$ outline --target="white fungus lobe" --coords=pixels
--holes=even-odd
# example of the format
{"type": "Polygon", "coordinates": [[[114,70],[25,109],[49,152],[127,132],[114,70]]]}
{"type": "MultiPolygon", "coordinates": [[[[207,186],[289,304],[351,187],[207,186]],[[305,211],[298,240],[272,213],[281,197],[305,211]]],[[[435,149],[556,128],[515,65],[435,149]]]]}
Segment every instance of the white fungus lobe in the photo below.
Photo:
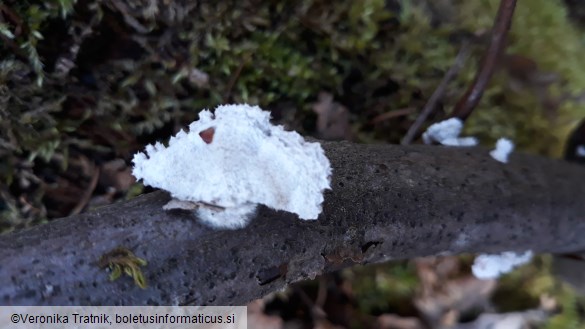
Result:
{"type": "Polygon", "coordinates": [[[576,154],[578,157],[582,157],[585,158],[585,145],[579,145],[576,150],[576,154]]]}
{"type": "Polygon", "coordinates": [[[472,271],[475,277],[483,280],[496,279],[503,274],[511,272],[516,267],[524,264],[530,262],[533,256],[533,252],[529,250],[521,254],[513,252],[505,252],[498,254],[482,254],[476,257],[473,265],[472,266],[472,271]]]}
{"type": "Polygon", "coordinates": [[[451,118],[446,120],[433,124],[423,133],[422,137],[425,144],[439,143],[446,146],[461,147],[465,147],[476,146],[478,143],[477,139],[473,137],[459,137],[463,128],[463,122],[458,118],[451,118]]]}
{"type": "Polygon", "coordinates": [[[188,132],[181,131],[170,139],[168,148],[160,143],[146,146],[146,153],[139,152],[133,156],[133,175],[148,185],[168,191],[177,201],[165,208],[196,209],[198,216],[213,227],[230,228],[234,229],[245,226],[254,213],[257,203],[275,209],[296,213],[302,220],[316,219],[320,213],[324,190],[330,187],[331,166],[320,144],[307,142],[298,133],[285,131],[282,126],[274,126],[269,121],[271,113],[261,110],[258,106],[240,105],[222,105],[217,108],[214,114],[207,110],[200,112],[198,121],[191,123],[188,132]],[[188,202],[194,203],[189,207],[188,202]]]}
{"type": "Polygon", "coordinates": [[[495,149],[490,152],[491,157],[498,161],[503,163],[507,163],[508,161],[509,156],[513,150],[514,146],[513,142],[508,139],[504,138],[500,138],[496,143],[496,145],[495,149]]]}

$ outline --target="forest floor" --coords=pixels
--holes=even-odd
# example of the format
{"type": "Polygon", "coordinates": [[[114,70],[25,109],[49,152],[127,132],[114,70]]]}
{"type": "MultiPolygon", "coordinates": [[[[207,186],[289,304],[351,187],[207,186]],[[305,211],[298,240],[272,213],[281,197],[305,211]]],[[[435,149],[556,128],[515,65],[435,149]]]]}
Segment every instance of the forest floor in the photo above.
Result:
{"type": "MultiPolygon", "coordinates": [[[[131,198],[153,190],[138,183],[131,173],[130,157],[149,143],[166,139],[196,119],[199,110],[223,103],[255,103],[272,112],[273,121],[303,134],[327,140],[346,140],[363,143],[400,143],[464,47],[469,54],[413,140],[418,144],[424,127],[448,117],[450,110],[471,82],[487,46],[498,0],[470,2],[454,0],[428,1],[342,1],[334,7],[320,1],[307,1],[297,6],[284,1],[258,7],[255,1],[243,1],[234,9],[222,1],[215,7],[202,4],[195,9],[182,1],[152,8],[139,1],[128,1],[128,6],[104,2],[66,0],[31,6],[8,2],[0,7],[0,232],[9,232],[131,198]],[[180,13],[192,13],[193,19],[182,18],[180,13]]],[[[554,276],[554,258],[545,254],[498,280],[477,280],[471,273],[472,255],[420,259],[347,269],[306,282],[249,304],[250,328],[381,328],[409,329],[428,328],[585,328],[585,299],[554,276]]],[[[585,115],[584,5],[578,1],[533,0],[519,3],[506,52],[499,60],[493,80],[464,130],[489,147],[501,136],[512,137],[520,151],[560,158],[569,133],[585,115]]]]}

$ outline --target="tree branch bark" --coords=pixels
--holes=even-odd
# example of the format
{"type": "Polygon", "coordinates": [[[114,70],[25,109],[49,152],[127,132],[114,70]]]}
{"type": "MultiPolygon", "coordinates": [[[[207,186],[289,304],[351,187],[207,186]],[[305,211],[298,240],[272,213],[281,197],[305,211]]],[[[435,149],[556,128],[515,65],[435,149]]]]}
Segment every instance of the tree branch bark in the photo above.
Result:
{"type": "Polygon", "coordinates": [[[502,164],[490,158],[487,150],[480,148],[467,149],[424,146],[362,145],[332,142],[323,144],[334,169],[331,190],[326,193],[323,213],[317,221],[301,221],[294,215],[261,207],[249,226],[241,230],[225,231],[214,230],[199,223],[194,214],[183,211],[164,211],[160,208],[170,199],[165,192],[150,193],[128,201],[6,235],[0,240],[0,299],[3,305],[143,305],[172,304],[225,305],[242,304],[282,288],[287,284],[314,277],[323,273],[354,265],[433,255],[447,255],[471,252],[525,251],[567,253],[585,249],[585,169],[580,165],[516,153],[512,155],[510,163],[502,164]],[[142,268],[149,285],[146,289],[139,288],[127,276],[110,283],[108,273],[97,265],[99,257],[119,246],[127,248],[149,263],[142,268]]]}

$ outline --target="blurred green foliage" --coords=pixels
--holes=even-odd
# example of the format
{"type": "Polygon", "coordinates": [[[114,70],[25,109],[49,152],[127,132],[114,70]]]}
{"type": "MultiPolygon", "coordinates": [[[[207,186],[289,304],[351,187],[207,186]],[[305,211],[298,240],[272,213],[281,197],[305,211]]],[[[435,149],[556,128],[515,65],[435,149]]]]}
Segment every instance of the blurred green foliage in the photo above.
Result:
{"type": "MultiPolygon", "coordinates": [[[[536,67],[522,68],[523,63],[512,63],[506,72],[499,72],[485,96],[466,127],[467,132],[491,143],[499,136],[507,136],[513,139],[519,148],[532,152],[557,157],[561,156],[568,135],[585,115],[585,105],[581,99],[585,89],[585,69],[583,57],[585,50],[585,41],[582,30],[578,29],[568,18],[567,9],[561,0],[518,1],[509,39],[508,53],[523,56],[533,61],[536,67]]],[[[474,31],[489,30],[500,0],[458,1],[456,3],[460,9],[458,19],[462,27],[474,31]]]]}
{"type": "Polygon", "coordinates": [[[413,304],[413,300],[416,295],[419,284],[419,279],[414,268],[412,263],[406,262],[395,263],[390,266],[386,265],[369,266],[361,268],[354,268],[343,272],[344,278],[351,282],[359,310],[365,314],[380,314],[390,312],[401,314],[412,314],[415,309],[413,304]]]}
{"type": "Polygon", "coordinates": [[[537,256],[530,264],[523,266],[504,276],[499,280],[499,284],[493,298],[495,304],[498,308],[498,311],[509,312],[538,307],[541,296],[554,297],[561,312],[551,317],[550,320],[542,327],[548,329],[576,329],[585,328],[585,319],[579,310],[585,308],[585,297],[576,295],[575,291],[555,278],[551,271],[552,257],[549,255],[537,256]]]}

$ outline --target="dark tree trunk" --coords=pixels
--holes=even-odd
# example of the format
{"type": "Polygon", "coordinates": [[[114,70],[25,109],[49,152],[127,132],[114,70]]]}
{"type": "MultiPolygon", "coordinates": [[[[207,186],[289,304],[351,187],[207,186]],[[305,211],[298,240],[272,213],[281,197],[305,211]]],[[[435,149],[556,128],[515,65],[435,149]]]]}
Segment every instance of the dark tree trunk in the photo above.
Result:
{"type": "Polygon", "coordinates": [[[354,265],[433,255],[449,255],[470,252],[499,252],[503,251],[568,252],[585,250],[585,169],[575,164],[514,153],[509,164],[502,164],[490,158],[487,150],[421,146],[361,145],[346,143],[323,143],[333,167],[332,190],[326,193],[323,213],[317,221],[301,221],[294,215],[261,207],[251,224],[244,229],[232,231],[215,230],[202,225],[193,214],[183,211],[164,211],[160,208],[170,199],[165,192],[156,192],[128,201],[6,235],[0,240],[0,300],[5,304],[77,305],[81,304],[104,305],[184,304],[213,305],[242,304],[282,288],[287,284],[311,278],[323,273],[354,265]],[[142,270],[149,284],[146,289],[139,288],[127,276],[110,283],[107,271],[98,267],[99,257],[119,246],[125,247],[149,262],[142,270]]]}

